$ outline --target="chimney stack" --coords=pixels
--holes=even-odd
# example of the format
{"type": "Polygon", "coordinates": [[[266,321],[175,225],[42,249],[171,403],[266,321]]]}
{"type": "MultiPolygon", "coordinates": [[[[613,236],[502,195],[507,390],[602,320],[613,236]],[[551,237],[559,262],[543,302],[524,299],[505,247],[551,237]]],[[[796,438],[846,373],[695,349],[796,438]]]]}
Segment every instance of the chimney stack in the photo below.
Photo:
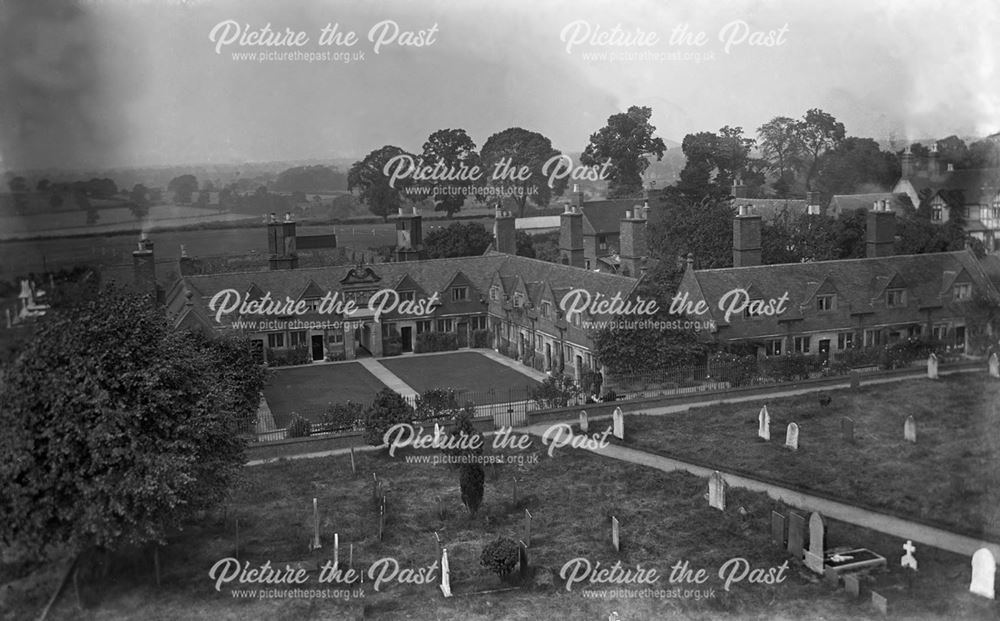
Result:
{"type": "Polygon", "coordinates": [[[807,215],[820,215],[821,211],[819,193],[820,192],[810,191],[806,193],[806,199],[807,215]]]}
{"type": "Polygon", "coordinates": [[[269,269],[274,270],[298,268],[298,261],[296,243],[296,224],[289,213],[285,213],[283,221],[279,221],[273,212],[267,225],[269,260],[269,269]]]}
{"type": "Polygon", "coordinates": [[[192,258],[188,256],[185,246],[183,244],[180,246],[181,254],[178,263],[178,270],[181,277],[192,275],[196,273],[194,262],[192,258]]]}
{"type": "Polygon", "coordinates": [[[909,145],[905,149],[900,158],[901,168],[901,175],[903,179],[908,179],[912,177],[915,171],[915,159],[909,145]]]}
{"type": "Polygon", "coordinates": [[[495,248],[498,252],[512,255],[516,254],[516,236],[515,219],[510,211],[503,211],[498,201],[496,208],[494,224],[494,228],[495,248]]]}
{"type": "Polygon", "coordinates": [[[866,257],[871,258],[891,256],[894,251],[894,247],[896,228],[896,215],[883,200],[880,204],[877,200],[872,210],[868,212],[866,224],[866,257]]]}
{"type": "Polygon", "coordinates": [[[573,184],[573,193],[572,204],[579,209],[582,208],[584,201],[584,192],[579,190],[578,184],[573,184]]]}
{"type": "Polygon", "coordinates": [[[152,295],[152,302],[154,306],[158,304],[158,295],[155,270],[154,245],[152,241],[148,239],[146,233],[142,233],[137,250],[132,252],[134,284],[140,292],[152,295]]]}
{"type": "Polygon", "coordinates": [[[929,163],[929,175],[932,181],[940,181],[943,177],[941,161],[939,156],[937,143],[936,142],[931,145],[929,163]]]}
{"type": "Polygon", "coordinates": [[[732,196],[736,199],[742,199],[747,197],[747,188],[742,181],[741,177],[737,177],[734,181],[731,191],[732,196]]]}
{"type": "Polygon", "coordinates": [[[638,278],[641,274],[644,260],[648,255],[648,249],[645,212],[648,208],[647,206],[635,206],[634,210],[627,210],[620,224],[620,249],[619,253],[620,265],[620,272],[624,275],[638,278]]]}
{"type": "Polygon", "coordinates": [[[583,217],[582,210],[576,205],[567,205],[564,212],[560,216],[560,225],[559,246],[560,262],[565,265],[570,265],[581,268],[585,267],[583,232],[583,217]]]}
{"type": "Polygon", "coordinates": [[[423,255],[422,232],[422,217],[417,210],[415,204],[411,213],[407,214],[401,206],[399,210],[399,214],[395,216],[397,235],[396,261],[408,261],[419,260],[423,255]]]}
{"type": "Polygon", "coordinates": [[[741,205],[737,216],[733,222],[733,263],[734,267],[756,266],[761,264],[761,238],[762,220],[761,216],[753,214],[748,205],[741,205]]]}

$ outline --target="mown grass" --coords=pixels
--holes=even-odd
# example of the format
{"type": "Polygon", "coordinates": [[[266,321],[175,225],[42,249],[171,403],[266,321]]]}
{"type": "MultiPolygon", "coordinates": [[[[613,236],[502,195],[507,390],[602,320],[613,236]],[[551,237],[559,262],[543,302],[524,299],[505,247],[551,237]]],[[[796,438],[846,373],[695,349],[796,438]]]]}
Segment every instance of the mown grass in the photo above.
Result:
{"type": "MultiPolygon", "coordinates": [[[[114,559],[108,579],[91,579],[80,586],[85,609],[78,610],[72,588],[65,593],[54,610],[55,619],[359,619],[605,619],[614,610],[624,619],[877,618],[870,606],[847,601],[843,593],[814,578],[792,561],[783,584],[740,584],[725,592],[716,573],[725,560],[743,556],[755,567],[778,567],[789,557],[769,542],[770,510],[787,510],[761,494],[730,489],[725,513],[706,506],[707,481],[684,473],[665,473],[569,449],[560,449],[552,458],[539,451],[539,462],[499,466],[495,477],[487,466],[485,502],[477,517],[470,518],[461,503],[456,469],[444,465],[413,465],[381,453],[358,454],[359,476],[352,475],[348,456],[282,462],[246,469],[244,480],[226,508],[175,538],[161,552],[162,586],[155,587],[149,553],[114,559]],[[390,585],[377,594],[366,583],[365,598],[349,601],[310,599],[236,600],[225,586],[217,593],[207,573],[214,562],[235,553],[236,520],[240,530],[240,558],[254,563],[330,559],[334,532],[340,535],[342,563],[353,542],[355,566],[364,568],[380,557],[393,556],[404,566],[424,566],[438,559],[435,531],[449,551],[455,597],[444,600],[437,586],[390,585]],[[608,565],[620,559],[626,567],[658,568],[662,576],[654,589],[714,589],[715,596],[707,599],[589,599],[583,590],[614,588],[607,585],[577,585],[567,592],[558,576],[562,565],[577,556],[608,565]],[[533,513],[530,559],[538,585],[497,592],[504,585],[478,564],[481,547],[498,536],[522,537],[524,507],[533,513]],[[371,491],[372,472],[377,472],[388,494],[389,515],[384,541],[377,541],[377,521],[371,491]],[[670,567],[684,561],[709,573],[709,581],[700,586],[669,583],[670,567]],[[312,500],[320,501],[323,550],[309,553],[307,545],[312,533],[312,500]],[[620,519],[623,551],[616,553],[610,543],[610,516],[620,519]],[[519,501],[513,500],[516,477],[519,501]]],[[[968,559],[928,549],[918,550],[921,572],[917,588],[904,592],[894,588],[897,569],[879,576],[896,613],[907,618],[990,618],[998,609],[968,595],[968,559]]],[[[828,546],[862,544],[886,554],[894,568],[902,541],[833,522],[828,525],[828,546]]],[[[38,610],[21,608],[12,618],[31,618],[38,610]]]]}
{"type": "Polygon", "coordinates": [[[997,541],[1000,531],[1000,382],[981,373],[947,375],[936,381],[924,379],[864,387],[859,391],[841,390],[828,392],[832,399],[828,406],[821,406],[817,394],[695,408],[687,412],[663,416],[627,415],[625,427],[627,443],[673,456],[772,479],[839,498],[848,503],[858,503],[970,533],[981,533],[997,541]],[[766,402],[771,418],[771,442],[757,438],[758,412],[766,402]],[[784,449],[786,425],[796,421],[800,430],[798,452],[784,449]],[[916,422],[917,443],[904,441],[904,422],[911,414],[916,422]],[[845,441],[841,433],[841,420],[846,416],[854,420],[854,442],[845,441]]]}

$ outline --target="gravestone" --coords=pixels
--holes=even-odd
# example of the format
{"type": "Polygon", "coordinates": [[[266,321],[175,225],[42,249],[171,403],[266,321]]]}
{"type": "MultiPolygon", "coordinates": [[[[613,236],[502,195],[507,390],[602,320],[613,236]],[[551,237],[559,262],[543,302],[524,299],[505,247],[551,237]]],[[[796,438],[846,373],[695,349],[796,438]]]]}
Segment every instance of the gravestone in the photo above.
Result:
{"type": "Polygon", "coordinates": [[[856,371],[852,371],[850,375],[850,388],[854,391],[859,391],[861,383],[860,378],[860,374],[856,371]]]}
{"type": "Polygon", "coordinates": [[[352,475],[356,476],[357,474],[355,455],[355,450],[352,445],[350,448],[351,465],[352,471],[352,475]]]}
{"type": "Polygon", "coordinates": [[[915,421],[912,415],[909,415],[906,419],[904,425],[904,440],[912,443],[916,443],[916,428],[915,421]]]}
{"type": "Polygon", "coordinates": [[[512,477],[513,487],[512,496],[513,500],[513,504],[516,508],[518,501],[518,481],[516,477],[512,477]]]}
{"type": "Polygon", "coordinates": [[[854,441],[854,422],[852,418],[848,417],[844,417],[841,421],[841,428],[842,436],[845,441],[850,443],[854,441]]]}
{"type": "Polygon", "coordinates": [[[618,519],[612,515],[611,521],[612,525],[612,543],[615,550],[620,552],[620,527],[618,519]]]}
{"type": "Polygon", "coordinates": [[[990,550],[986,548],[981,548],[975,552],[972,558],[972,579],[970,585],[970,592],[991,599],[995,599],[995,583],[996,561],[990,550]]]}
{"type": "Polygon", "coordinates": [[[353,570],[353,543],[352,543],[350,544],[349,545],[349,568],[353,570]]]}
{"type": "Polygon", "coordinates": [[[333,564],[335,568],[339,565],[339,533],[334,533],[334,543],[333,564]]]}
{"type": "Polygon", "coordinates": [[[793,422],[788,424],[786,432],[786,436],[785,447],[794,450],[798,450],[799,433],[799,429],[796,423],[793,422]]]}
{"type": "Polygon", "coordinates": [[[916,572],[918,564],[913,554],[916,550],[915,546],[913,546],[912,541],[908,540],[903,547],[905,553],[901,558],[901,566],[905,568],[909,568],[916,572]]]}
{"type": "Polygon", "coordinates": [[[931,353],[928,358],[927,363],[927,377],[930,379],[938,379],[938,361],[937,356],[933,353],[931,353]]]}
{"type": "Polygon", "coordinates": [[[528,547],[524,541],[519,541],[519,576],[522,582],[526,580],[529,573],[529,563],[527,551],[527,547],[528,547]]]}
{"type": "Polygon", "coordinates": [[[779,547],[784,545],[785,541],[784,537],[785,525],[785,517],[778,512],[772,511],[771,516],[771,541],[779,547]]]}
{"type": "Polygon", "coordinates": [[[613,435],[620,440],[624,438],[624,427],[623,414],[621,408],[619,407],[613,411],[613,435]]]}
{"type": "Polygon", "coordinates": [[[440,440],[442,434],[442,430],[439,424],[435,421],[434,425],[433,446],[439,446],[440,440]]]}
{"type": "Polygon", "coordinates": [[[845,574],[844,579],[845,591],[856,600],[860,594],[860,582],[858,577],[853,574],[845,574]]]}
{"type": "Polygon", "coordinates": [[[532,516],[528,509],[525,509],[524,535],[524,539],[525,545],[530,546],[531,538],[531,528],[532,516]]]}
{"type": "Polygon", "coordinates": [[[830,584],[835,587],[839,585],[840,576],[836,569],[831,567],[827,567],[824,571],[824,577],[826,581],[830,584]]]}
{"type": "Polygon", "coordinates": [[[379,541],[383,541],[385,519],[386,501],[386,496],[382,494],[379,513],[379,520],[378,525],[379,531],[378,533],[379,541]]]}
{"type": "Polygon", "coordinates": [[[581,433],[589,433],[589,424],[588,415],[585,410],[580,412],[579,419],[579,425],[581,433]]]}
{"type": "Polygon", "coordinates": [[[726,502],[725,497],[725,482],[721,474],[717,470],[709,477],[709,506],[720,510],[724,511],[726,502]]]}
{"type": "Polygon", "coordinates": [[[808,568],[816,573],[820,574],[824,574],[824,549],[825,525],[822,516],[818,513],[811,513],[809,521],[809,547],[805,554],[805,563],[808,568]]]}
{"type": "Polygon", "coordinates": [[[770,441],[770,418],[766,404],[761,409],[758,416],[758,437],[766,441],[770,441]]]}
{"type": "Polygon", "coordinates": [[[447,553],[447,549],[443,547],[442,551],[441,564],[442,576],[440,588],[445,598],[451,597],[452,593],[450,587],[450,570],[447,553]]]}
{"type": "Polygon", "coordinates": [[[990,377],[996,378],[1000,378],[1000,359],[998,359],[997,353],[994,353],[990,356],[988,364],[989,372],[990,377]]]}
{"type": "Polygon", "coordinates": [[[874,607],[883,615],[887,615],[888,613],[887,599],[879,593],[872,591],[871,596],[871,600],[874,607]]]}
{"type": "Polygon", "coordinates": [[[317,498],[313,498],[314,518],[314,538],[310,547],[310,548],[314,550],[322,548],[319,531],[320,527],[318,509],[318,502],[317,498]]]}
{"type": "Polygon", "coordinates": [[[803,555],[803,545],[806,522],[804,517],[794,512],[790,512],[789,519],[788,538],[787,551],[800,561],[803,555]]]}

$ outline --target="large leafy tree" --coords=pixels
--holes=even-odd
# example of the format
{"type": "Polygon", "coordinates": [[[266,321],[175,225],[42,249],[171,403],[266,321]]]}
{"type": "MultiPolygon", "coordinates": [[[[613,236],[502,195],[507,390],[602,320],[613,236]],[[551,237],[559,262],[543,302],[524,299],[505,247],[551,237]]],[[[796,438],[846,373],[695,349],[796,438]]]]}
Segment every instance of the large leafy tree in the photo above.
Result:
{"type": "Polygon", "coordinates": [[[800,163],[804,146],[801,141],[797,126],[797,121],[789,117],[778,116],[760,126],[757,131],[758,141],[762,155],[773,167],[777,175],[774,187],[779,196],[787,196],[795,171],[800,163]]]}
{"type": "MultiPolygon", "coordinates": [[[[431,134],[423,146],[423,162],[425,166],[433,166],[439,162],[447,170],[456,171],[469,170],[480,165],[480,159],[474,142],[463,129],[442,129],[431,134]]],[[[435,211],[443,211],[450,217],[461,208],[476,182],[466,177],[453,180],[430,182],[427,189],[435,204],[435,211]]]]}
{"type": "Polygon", "coordinates": [[[562,195],[568,183],[565,178],[554,180],[550,188],[549,177],[543,173],[543,166],[553,158],[559,156],[561,152],[553,148],[550,139],[539,133],[516,127],[504,130],[489,137],[481,149],[480,154],[484,178],[490,186],[511,198],[517,206],[519,217],[524,217],[529,198],[534,205],[545,208],[550,202],[552,197],[562,195]],[[508,170],[518,170],[524,167],[529,173],[525,179],[496,178],[496,166],[506,162],[508,170]]]}
{"type": "Polygon", "coordinates": [[[656,156],[658,161],[662,159],[666,147],[662,139],[654,136],[655,128],[649,121],[652,113],[651,108],[632,106],[625,112],[612,115],[608,118],[607,125],[590,136],[590,140],[580,159],[582,164],[589,166],[600,166],[610,159],[609,176],[609,192],[611,196],[623,197],[634,195],[642,191],[642,175],[649,166],[648,156],[656,156]]]}
{"type": "Polygon", "coordinates": [[[685,166],[681,171],[678,186],[688,197],[696,200],[707,196],[717,198],[728,193],[736,178],[743,176],[751,162],[749,153],[754,144],[754,140],[743,136],[742,127],[723,126],[718,133],[702,132],[686,135],[682,143],[682,149],[687,159],[685,166]]]}
{"type": "Polygon", "coordinates": [[[167,187],[168,191],[174,192],[174,198],[175,202],[183,204],[188,204],[192,201],[193,195],[199,188],[197,179],[194,175],[186,174],[174,178],[169,182],[167,187]]]}
{"type": "Polygon", "coordinates": [[[398,179],[390,186],[390,178],[385,172],[385,166],[394,157],[409,154],[399,147],[387,145],[370,153],[362,160],[354,163],[348,173],[348,189],[353,192],[356,188],[359,192],[359,200],[368,207],[371,212],[387,221],[389,215],[397,212],[401,204],[401,196],[412,183],[412,177],[398,179]]]}
{"type": "Polygon", "coordinates": [[[845,126],[834,117],[820,109],[810,109],[805,114],[802,120],[797,123],[797,129],[805,157],[806,171],[805,182],[806,190],[811,191],[813,182],[819,170],[821,156],[837,147],[845,137],[846,133],[845,126]]]}
{"type": "Polygon", "coordinates": [[[732,266],[732,221],[736,211],[726,195],[709,197],[695,200],[678,188],[667,188],[662,195],[661,201],[647,225],[650,251],[662,261],[674,264],[679,256],[686,257],[689,253],[694,255],[696,266],[700,269],[727,267],[732,266]]]}
{"type": "Polygon", "coordinates": [[[900,165],[897,157],[893,153],[881,150],[877,142],[869,138],[847,137],[821,157],[815,186],[828,195],[862,193],[869,191],[878,191],[891,186],[901,173],[900,165]]]}
{"type": "Polygon", "coordinates": [[[151,308],[147,299],[121,290],[107,289],[79,304],[51,311],[36,327],[31,340],[20,349],[6,371],[0,401],[0,477],[5,483],[0,501],[0,539],[39,556],[55,547],[77,553],[161,541],[195,513],[223,500],[244,462],[244,441],[239,434],[255,413],[264,375],[247,341],[209,340],[195,334],[171,330],[163,314],[151,308]]]}
{"type": "Polygon", "coordinates": [[[493,240],[493,235],[480,224],[474,222],[466,223],[455,222],[447,227],[432,230],[424,236],[424,249],[428,258],[441,258],[482,255],[493,240]]]}

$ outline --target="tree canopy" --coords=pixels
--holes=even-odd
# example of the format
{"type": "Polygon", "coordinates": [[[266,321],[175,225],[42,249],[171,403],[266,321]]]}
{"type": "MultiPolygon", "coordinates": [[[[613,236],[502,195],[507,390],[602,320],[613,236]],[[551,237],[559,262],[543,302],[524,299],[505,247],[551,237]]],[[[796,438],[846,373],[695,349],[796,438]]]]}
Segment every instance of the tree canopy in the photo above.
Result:
{"type": "MultiPolygon", "coordinates": [[[[457,171],[464,169],[471,169],[480,165],[480,158],[474,142],[463,129],[442,129],[431,134],[423,146],[422,157],[426,166],[433,166],[439,162],[445,169],[457,171]]],[[[436,211],[443,211],[450,217],[462,208],[474,185],[473,180],[460,178],[443,182],[429,182],[426,189],[434,202],[436,211]]]]}
{"type": "Polygon", "coordinates": [[[394,157],[409,154],[399,147],[388,145],[369,153],[363,160],[354,163],[348,173],[348,190],[359,190],[359,200],[368,207],[371,212],[387,220],[389,215],[396,213],[399,209],[404,192],[412,183],[412,179],[408,177],[395,180],[394,185],[390,185],[390,177],[385,174],[385,165],[394,157]]]}
{"type": "Polygon", "coordinates": [[[482,147],[480,154],[484,177],[490,185],[500,191],[504,197],[509,197],[517,205],[519,217],[524,217],[528,201],[539,207],[546,207],[550,202],[552,197],[562,195],[568,183],[565,178],[555,180],[552,187],[549,186],[549,177],[543,173],[543,168],[547,162],[562,153],[552,147],[550,139],[541,134],[514,126],[490,136],[482,147]],[[507,170],[516,170],[522,167],[527,168],[528,174],[526,179],[497,178],[496,174],[497,166],[504,164],[507,170]]]}
{"type": "Polygon", "coordinates": [[[609,117],[606,125],[591,135],[580,159],[581,163],[587,166],[600,166],[610,159],[608,180],[610,197],[624,197],[636,195],[643,190],[642,176],[650,164],[647,157],[655,155],[658,161],[662,159],[666,147],[662,139],[654,136],[655,128],[649,121],[653,111],[648,107],[631,106],[626,112],[615,114],[609,117]]]}
{"type": "Polygon", "coordinates": [[[459,222],[455,222],[446,227],[432,230],[424,236],[424,249],[428,258],[443,258],[482,255],[493,240],[493,235],[478,223],[472,222],[464,224],[459,222]]]}

